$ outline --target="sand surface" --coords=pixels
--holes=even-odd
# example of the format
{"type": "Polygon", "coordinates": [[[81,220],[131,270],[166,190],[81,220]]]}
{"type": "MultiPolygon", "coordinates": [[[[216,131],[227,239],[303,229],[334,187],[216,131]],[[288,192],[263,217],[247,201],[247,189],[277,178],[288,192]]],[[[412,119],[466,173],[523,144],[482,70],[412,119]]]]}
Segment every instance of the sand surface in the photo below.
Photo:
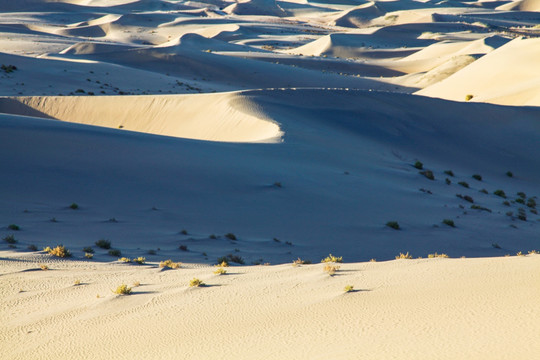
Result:
{"type": "Polygon", "coordinates": [[[0,346],[3,359],[218,358],[233,359],[533,359],[538,353],[540,283],[539,146],[540,132],[540,0],[497,1],[396,1],[204,0],[200,2],[152,0],[0,0],[0,182],[0,346]],[[345,257],[334,277],[324,272],[320,261],[330,253],[345,257]],[[71,251],[71,258],[57,258],[41,249],[62,244],[71,251]],[[213,265],[225,256],[231,264],[226,275],[215,275],[213,265]],[[180,269],[163,271],[158,264],[167,259],[183,263],[180,269]],[[111,292],[122,283],[133,287],[131,296],[120,296],[111,292]],[[190,289],[189,280],[198,277],[208,285],[190,289]],[[124,263],[120,258],[145,258],[145,264],[124,263]],[[95,246],[98,240],[109,240],[113,251],[95,246]],[[312,265],[292,266],[293,259],[311,260],[312,265]],[[393,260],[399,253],[410,253],[413,259],[393,260]],[[427,258],[436,252],[451,258],[427,258]]]}

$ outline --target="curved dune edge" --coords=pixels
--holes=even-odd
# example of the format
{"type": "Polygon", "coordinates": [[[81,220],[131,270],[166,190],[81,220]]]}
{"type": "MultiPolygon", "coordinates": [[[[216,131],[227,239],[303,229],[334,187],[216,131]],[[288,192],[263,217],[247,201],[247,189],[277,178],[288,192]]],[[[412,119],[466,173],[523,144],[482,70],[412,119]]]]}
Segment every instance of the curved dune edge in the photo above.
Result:
{"type": "Polygon", "coordinates": [[[38,96],[5,98],[0,101],[0,112],[30,116],[46,117],[68,122],[112,128],[119,128],[132,131],[168,136],[201,140],[231,142],[279,142],[283,134],[278,124],[264,115],[257,106],[238,93],[216,94],[141,96],[38,96]]]}

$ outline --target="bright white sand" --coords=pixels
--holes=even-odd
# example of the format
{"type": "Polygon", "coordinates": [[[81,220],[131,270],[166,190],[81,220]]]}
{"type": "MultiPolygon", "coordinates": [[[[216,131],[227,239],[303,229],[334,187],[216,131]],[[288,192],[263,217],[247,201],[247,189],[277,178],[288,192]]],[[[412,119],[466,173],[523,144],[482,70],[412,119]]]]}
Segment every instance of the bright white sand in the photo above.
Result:
{"type": "Polygon", "coordinates": [[[144,0],[23,0],[0,2],[0,128],[0,346],[2,359],[218,358],[231,359],[532,359],[539,353],[540,256],[527,252],[540,249],[540,159],[537,155],[540,129],[538,0],[506,2],[337,1],[205,0],[201,2],[144,0]],[[147,265],[124,264],[94,243],[107,238],[123,257],[146,257],[147,265]],[[344,256],[345,263],[333,278],[324,272],[319,261],[329,253],[344,256]],[[212,265],[221,257],[240,258],[246,265],[229,267],[227,276],[214,275],[212,265]],[[64,243],[73,257],[59,260],[38,250],[64,243]],[[184,262],[182,269],[161,271],[156,264],[167,259],[184,262]],[[140,281],[130,296],[115,296],[111,290],[140,281]],[[299,257],[316,263],[293,268],[291,261],[299,257]],[[188,288],[193,276],[205,281],[206,287],[188,288]],[[398,253],[411,252],[415,260],[393,260],[398,253]],[[92,260],[85,259],[85,246],[96,250],[92,260]],[[435,252],[448,254],[450,258],[425,259],[435,252]],[[419,171],[431,170],[435,179],[430,180],[419,171]],[[345,294],[344,286],[352,284],[357,291],[345,294]],[[400,231],[385,225],[397,220],[400,231]]]}

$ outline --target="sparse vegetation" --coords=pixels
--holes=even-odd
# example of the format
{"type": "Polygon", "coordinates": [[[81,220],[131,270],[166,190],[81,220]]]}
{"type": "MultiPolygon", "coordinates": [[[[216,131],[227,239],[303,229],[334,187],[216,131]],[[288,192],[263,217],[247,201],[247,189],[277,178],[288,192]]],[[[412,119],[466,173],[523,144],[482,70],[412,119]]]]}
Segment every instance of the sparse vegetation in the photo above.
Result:
{"type": "Polygon", "coordinates": [[[166,268],[177,269],[181,267],[181,262],[174,262],[170,259],[166,260],[159,263],[159,267],[162,268],[166,268]]]}
{"type": "Polygon", "coordinates": [[[417,169],[422,170],[423,168],[423,163],[419,161],[416,161],[414,165],[413,166],[417,169]]]}
{"type": "Polygon", "coordinates": [[[63,258],[68,257],[72,256],[71,255],[70,251],[64,246],[63,245],[59,245],[52,249],[50,247],[46,247],[44,250],[48,252],[49,254],[54,256],[63,258]]]}
{"type": "Polygon", "coordinates": [[[338,257],[331,255],[333,254],[328,254],[330,255],[320,261],[323,263],[331,263],[329,262],[341,263],[342,261],[342,257],[338,257]]]}
{"type": "Polygon", "coordinates": [[[131,259],[126,257],[123,257],[118,259],[120,262],[130,263],[131,261],[131,259]]]}
{"type": "Polygon", "coordinates": [[[471,176],[473,177],[473,178],[478,181],[482,181],[482,176],[478,174],[475,174],[471,176]]]}
{"type": "Polygon", "coordinates": [[[430,180],[434,180],[435,179],[434,174],[431,170],[424,170],[426,171],[422,171],[419,173],[423,175],[430,180]]]}
{"type": "Polygon", "coordinates": [[[194,279],[190,280],[189,286],[192,287],[200,287],[206,285],[201,280],[197,278],[192,278],[194,279]]]}
{"type": "Polygon", "coordinates": [[[212,234],[208,237],[211,239],[217,239],[217,236],[214,234],[212,234]]]}
{"type": "Polygon", "coordinates": [[[523,256],[525,255],[521,252],[523,251],[519,251],[519,252],[515,254],[518,256],[523,256]]]}
{"type": "Polygon", "coordinates": [[[507,171],[506,174],[508,177],[513,177],[513,173],[511,171],[507,171]]]}
{"type": "Polygon", "coordinates": [[[390,221],[386,223],[386,226],[396,230],[399,230],[400,228],[399,223],[396,221],[390,221]]]}
{"type": "Polygon", "coordinates": [[[20,230],[20,227],[18,225],[14,224],[10,224],[9,226],[8,224],[8,228],[9,230],[18,231],[20,230]]]}
{"type": "Polygon", "coordinates": [[[9,64],[9,65],[2,64],[0,67],[0,69],[6,73],[11,73],[17,70],[17,67],[13,65],[9,64]]]}
{"type": "Polygon", "coordinates": [[[494,195],[504,198],[506,198],[506,195],[504,191],[500,189],[494,191],[494,195]]]}
{"type": "Polygon", "coordinates": [[[72,203],[69,207],[70,209],[75,210],[79,209],[79,208],[78,204],[74,203],[72,203]]]}
{"type": "Polygon", "coordinates": [[[443,219],[443,221],[442,222],[447,225],[451,227],[455,227],[455,224],[453,220],[449,219],[443,219]]]}
{"type": "Polygon", "coordinates": [[[49,267],[45,264],[41,264],[39,265],[41,270],[45,270],[43,271],[49,270],[49,267]]]}
{"type": "Polygon", "coordinates": [[[228,233],[224,235],[226,236],[225,237],[230,240],[237,240],[237,237],[232,233],[228,233]]]}
{"type": "Polygon", "coordinates": [[[179,248],[181,251],[188,251],[188,247],[185,245],[180,245],[179,248]]]}
{"type": "Polygon", "coordinates": [[[442,254],[438,254],[437,252],[433,254],[428,254],[428,258],[448,258],[448,255],[443,253],[442,254]]]}
{"type": "Polygon", "coordinates": [[[123,284],[119,286],[118,286],[114,293],[120,295],[130,295],[132,290],[133,289],[124,284],[123,284]]]}
{"type": "Polygon", "coordinates": [[[88,259],[92,259],[94,255],[93,253],[87,253],[89,252],[85,253],[85,257],[88,259]]]}
{"type": "Polygon", "coordinates": [[[16,244],[18,242],[15,238],[13,234],[9,234],[11,235],[7,235],[2,239],[9,244],[16,244]]]}
{"type": "Polygon", "coordinates": [[[459,182],[458,183],[458,184],[466,188],[469,188],[469,184],[467,182],[461,181],[459,182]]]}
{"type": "Polygon", "coordinates": [[[406,254],[400,253],[397,257],[396,255],[395,259],[411,259],[413,258],[412,255],[408,254],[410,253],[408,251],[406,254]]]}
{"type": "Polygon", "coordinates": [[[328,263],[326,263],[323,269],[323,271],[327,273],[331,276],[333,276],[340,268],[340,266],[339,265],[335,265],[328,263]]]}
{"type": "Polygon", "coordinates": [[[112,256],[119,257],[121,256],[121,251],[118,249],[110,249],[108,252],[108,254],[112,256]]]}
{"type": "Polygon", "coordinates": [[[297,259],[293,261],[293,266],[297,266],[305,264],[309,264],[313,263],[309,260],[302,260],[301,258],[297,258],[297,259]]]}
{"type": "Polygon", "coordinates": [[[527,221],[527,218],[525,209],[521,208],[519,208],[517,218],[522,221],[527,221]]]}
{"type": "Polygon", "coordinates": [[[344,292],[352,292],[354,290],[354,286],[352,285],[346,285],[344,288],[344,292]]]}
{"type": "Polygon", "coordinates": [[[517,194],[520,198],[525,199],[526,199],[526,194],[523,192],[517,192],[517,194]]]}
{"type": "Polygon", "coordinates": [[[134,258],[132,261],[137,264],[141,265],[145,264],[146,260],[146,258],[144,257],[136,257],[138,258],[134,258]]]}
{"type": "Polygon", "coordinates": [[[222,275],[226,274],[227,271],[222,267],[220,267],[216,269],[213,273],[217,275],[222,275]]]}
{"type": "Polygon", "coordinates": [[[474,96],[472,94],[468,94],[465,96],[465,100],[468,101],[472,100],[474,96]]]}
{"type": "Polygon", "coordinates": [[[96,240],[95,245],[103,249],[110,249],[111,247],[111,242],[109,240],[105,239],[101,239],[97,241],[96,240]]]}
{"type": "Polygon", "coordinates": [[[445,170],[444,173],[449,176],[454,177],[454,174],[452,170],[445,170]]]}

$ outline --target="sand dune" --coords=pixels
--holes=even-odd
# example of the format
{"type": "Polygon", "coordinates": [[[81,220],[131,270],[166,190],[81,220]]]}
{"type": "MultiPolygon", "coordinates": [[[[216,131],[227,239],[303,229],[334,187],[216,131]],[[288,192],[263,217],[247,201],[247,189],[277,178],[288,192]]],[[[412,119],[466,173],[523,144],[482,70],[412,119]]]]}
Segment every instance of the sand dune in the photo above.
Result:
{"type": "Polygon", "coordinates": [[[533,359],[539,353],[540,247],[540,160],[537,154],[540,135],[539,0],[496,1],[232,0],[0,0],[0,165],[0,339],[2,359],[158,359],[172,357],[191,359],[533,359]],[[72,256],[60,258],[42,249],[63,244],[72,256]],[[327,264],[333,275],[319,262],[331,253],[344,259],[327,264]],[[133,287],[131,295],[117,296],[113,291],[121,284],[133,287]],[[230,262],[225,275],[214,274],[214,263],[230,262]],[[159,264],[166,259],[182,263],[179,269],[162,268],[159,264]],[[189,287],[195,277],[207,286],[189,287]]]}

